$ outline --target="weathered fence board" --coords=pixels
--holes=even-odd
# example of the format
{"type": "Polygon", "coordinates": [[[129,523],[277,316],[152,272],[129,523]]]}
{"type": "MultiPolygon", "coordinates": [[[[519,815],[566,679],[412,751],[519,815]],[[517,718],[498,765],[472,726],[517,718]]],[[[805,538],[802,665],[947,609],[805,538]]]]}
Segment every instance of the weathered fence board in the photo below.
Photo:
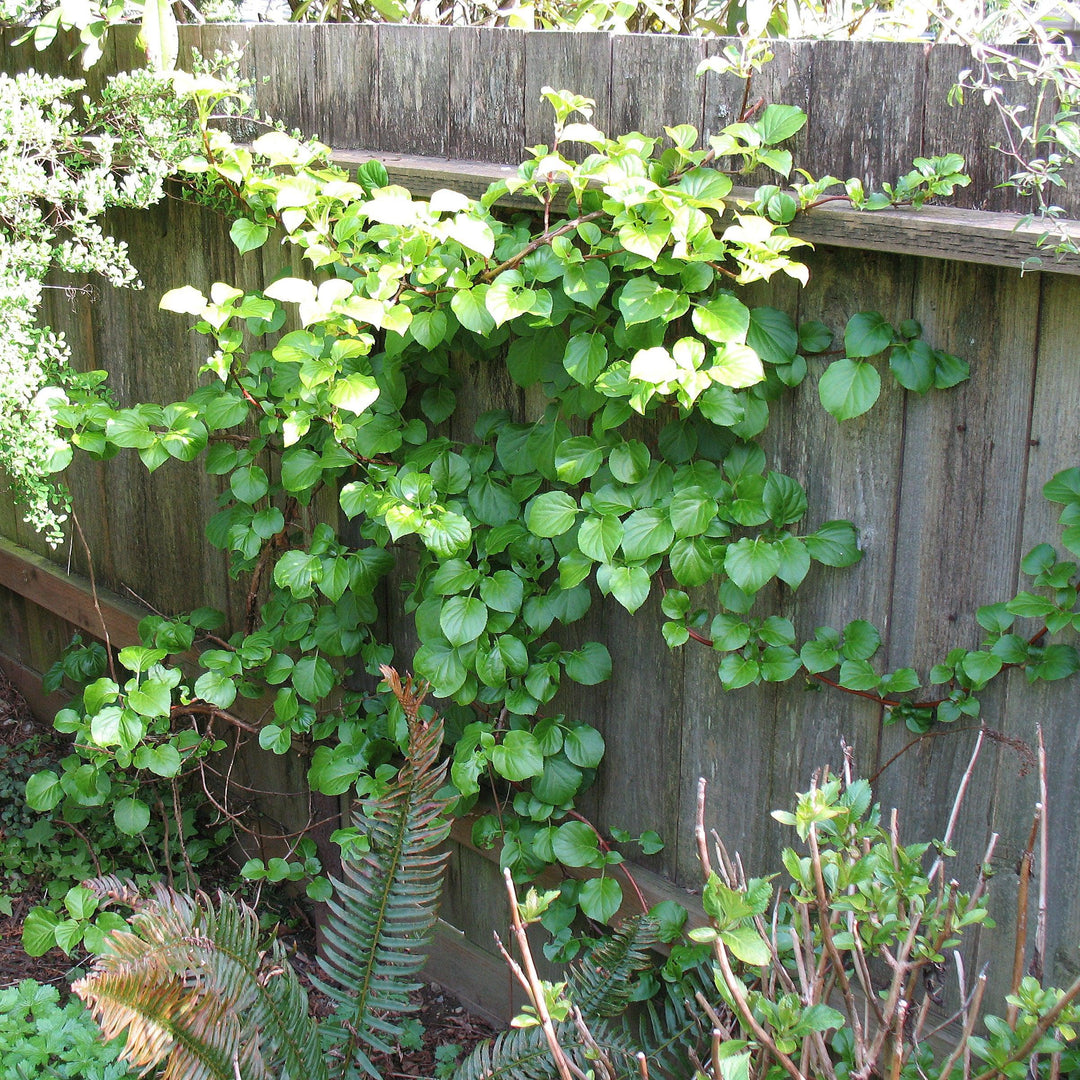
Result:
{"type": "MultiPolygon", "coordinates": [[[[815,568],[795,597],[779,589],[774,598],[804,637],[818,624],[868,618],[882,627],[887,663],[925,668],[953,645],[980,641],[973,609],[1016,590],[1022,552],[1055,534],[1056,512],[1039,495],[1050,474],[1080,461],[1075,343],[1080,332],[1080,259],[1054,267],[1067,273],[1022,276],[1015,267],[1031,249],[1031,233],[1010,233],[1012,219],[947,210],[861,215],[829,205],[796,227],[817,245],[807,290],[784,279],[754,290],[755,301],[841,327],[859,309],[922,322],[931,341],[972,361],[971,383],[920,399],[891,387],[868,416],[838,426],[815,399],[824,359],[811,359],[809,378],[774,415],[765,438],[775,468],[793,474],[807,489],[814,519],[852,518],[863,531],[864,561],[844,572],[815,568]]],[[[660,134],[664,124],[691,122],[712,134],[739,114],[747,88],[730,76],[693,74],[700,57],[718,53],[721,42],[409,27],[214,27],[184,28],[183,44],[211,50],[248,41],[244,62],[261,109],[317,133],[351,166],[373,153],[387,156],[392,179],[420,192],[459,185],[475,195],[528,145],[550,141],[551,114],[539,91],[546,84],[594,96],[598,127],[660,134]]],[[[608,685],[566,689],[556,704],[603,730],[609,753],[587,807],[599,824],[660,829],[669,846],[646,864],[680,888],[698,880],[691,828],[696,778],[710,780],[709,817],[756,874],[774,870],[782,832],[767,814],[808,784],[813,768],[841,762],[841,738],[852,744],[858,769],[873,774],[910,741],[903,727],[883,728],[877,705],[829,690],[787,684],[724,694],[716,677],[716,654],[692,643],[673,653],[663,646],[656,597],[633,618],[601,601],[566,641],[596,636],[609,644],[617,675],[608,685]]],[[[916,46],[778,42],[775,61],[752,84],[746,101],[784,100],[807,108],[811,122],[795,141],[796,156],[812,170],[891,181],[916,154],[981,148],[987,123],[980,105],[950,111],[940,101],[961,52],[916,46]]],[[[113,216],[148,287],[135,294],[90,282],[94,293],[50,294],[45,317],[72,340],[80,367],[107,367],[119,402],[178,400],[194,386],[206,349],[182,318],[156,310],[162,291],[223,280],[253,289],[285,267],[301,268],[295,252],[270,243],[259,254],[240,258],[228,238],[228,221],[205,208],[171,200],[148,214],[113,216]]],[[[249,583],[230,580],[224,559],[201,539],[221,482],[171,461],[151,476],[127,453],[102,467],[84,461],[71,471],[77,509],[101,585],[171,613],[206,603],[228,608],[235,625],[243,616],[249,583]]],[[[1080,710],[1070,685],[1027,687],[1011,676],[1004,691],[986,697],[987,723],[1030,745],[1041,721],[1050,759],[1051,960],[1060,972],[1077,968],[1080,791],[1074,781],[1080,710]]],[[[445,972],[482,957],[462,978],[493,1013],[506,995],[490,933],[505,930],[505,903],[492,861],[464,844],[455,851],[444,912],[466,935],[447,938],[436,969],[445,972]]],[[[71,628],[96,633],[96,615],[85,594],[59,621],[55,578],[19,579],[29,559],[0,545],[0,660],[26,673],[46,668],[71,628]]],[[[973,874],[990,826],[1002,832],[995,896],[1015,892],[1015,858],[1037,794],[1032,774],[1018,780],[1015,750],[997,743],[986,748],[959,843],[961,875],[973,874]]],[[[970,725],[927,738],[885,769],[878,786],[884,804],[900,806],[907,840],[941,832],[974,739],[970,725]]],[[[484,409],[505,408],[516,418],[535,417],[545,402],[513,385],[499,364],[460,356],[453,373],[468,388],[452,434],[464,438],[484,409]]],[[[305,816],[301,760],[244,759],[242,782],[283,793],[265,812],[269,821],[305,816]]],[[[992,193],[1001,162],[978,159],[966,204],[1021,210],[1012,193],[992,193]]],[[[386,589],[384,624],[405,664],[414,635],[397,591],[404,569],[386,589]]],[[[47,549],[0,503],[0,533],[42,555],[47,549]]],[[[58,45],[39,57],[6,50],[3,63],[59,70],[64,60],[58,45]]],[[[86,572],[78,539],[52,558],[86,572]]],[[[112,45],[114,59],[135,53],[130,34],[112,45]]],[[[986,945],[979,955],[1002,956],[1002,945],[986,945]]]]}

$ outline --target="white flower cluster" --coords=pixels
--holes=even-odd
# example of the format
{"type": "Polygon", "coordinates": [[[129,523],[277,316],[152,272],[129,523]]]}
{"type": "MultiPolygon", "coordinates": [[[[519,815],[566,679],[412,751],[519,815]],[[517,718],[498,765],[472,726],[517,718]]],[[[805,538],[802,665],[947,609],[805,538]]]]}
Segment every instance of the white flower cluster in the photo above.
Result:
{"type": "Polygon", "coordinates": [[[55,545],[61,541],[69,502],[65,490],[50,477],[70,460],[70,448],[57,427],[51,408],[67,399],[63,391],[71,379],[70,352],[65,340],[37,322],[44,280],[49,273],[101,275],[114,286],[141,287],[124,242],[103,232],[98,219],[111,207],[143,208],[163,198],[165,178],[195,147],[192,122],[168,79],[146,71],[111,76],[98,101],[76,98],[83,82],[29,72],[12,77],[0,74],[0,326],[0,466],[26,518],[55,545]]]}

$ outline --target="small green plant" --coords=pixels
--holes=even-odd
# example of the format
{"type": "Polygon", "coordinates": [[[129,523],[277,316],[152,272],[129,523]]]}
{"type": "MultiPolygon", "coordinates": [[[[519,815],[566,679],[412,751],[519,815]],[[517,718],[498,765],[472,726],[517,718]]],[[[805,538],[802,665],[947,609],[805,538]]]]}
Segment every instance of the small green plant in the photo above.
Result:
{"type": "MultiPolygon", "coordinates": [[[[700,1023],[679,1037],[694,1062],[696,1080],[866,1080],[873,1076],[907,1080],[981,1080],[1026,1076],[1055,1078],[1075,1065],[1079,1018],[1080,978],[1062,991],[1024,973],[1027,880],[1031,858],[1022,866],[1015,967],[1003,1018],[987,1012],[983,1002],[987,972],[968,978],[959,951],[966,932],[979,925],[990,927],[985,891],[991,842],[978,880],[969,893],[947,875],[949,837],[981,743],[980,737],[942,842],[902,844],[896,816],[884,823],[866,780],[843,780],[824,770],[792,810],[772,814],[795,831],[799,844],[783,851],[784,877],[749,878],[716,836],[714,858],[704,823],[704,780],[699,784],[697,838],[705,885],[702,898],[708,922],[688,935],[712,950],[711,988],[697,991],[690,1009],[700,1023]],[[959,1003],[953,1018],[955,1032],[944,1045],[928,1038],[932,1005],[942,1004],[946,966],[954,957],[959,1003]],[[704,1034],[706,1046],[692,1044],[704,1034]]],[[[503,953],[531,1003],[513,1025],[539,1034],[531,1040],[507,1036],[477,1051],[458,1073],[459,1080],[480,1076],[531,1077],[538,1047],[544,1046],[562,1080],[636,1075],[653,1078],[683,1076],[643,1045],[626,1047],[626,1028],[614,1030],[598,1020],[580,981],[552,983],[539,979],[524,928],[537,919],[553,894],[519,899],[507,874],[515,941],[522,962],[503,953]]],[[[1036,813],[1032,844],[1041,821],[1041,806],[1036,813]]],[[[1033,961],[1041,968],[1041,939],[1033,961]]]]}
{"type": "MultiPolygon", "coordinates": [[[[70,955],[79,945],[98,952],[103,931],[123,924],[114,913],[98,910],[97,900],[80,885],[81,880],[122,869],[142,884],[167,873],[196,885],[197,869],[232,835],[229,828],[198,827],[202,800],[186,797],[181,805],[179,787],[172,789],[173,777],[163,777],[153,768],[167,751],[148,756],[164,742],[165,718],[145,716],[150,710],[143,700],[143,715],[131,710],[127,720],[103,691],[109,661],[105,649],[97,643],[83,644],[78,635],[45,677],[46,689],[57,690],[66,682],[84,687],[84,693],[98,696],[99,710],[83,724],[74,723],[74,710],[62,710],[54,726],[76,743],[70,754],[55,744],[48,754],[32,755],[31,749],[10,750],[0,746],[0,794],[10,792],[0,816],[5,841],[0,863],[5,872],[5,905],[10,894],[34,892],[43,899],[24,918],[22,941],[29,955],[38,956],[57,946],[70,955]],[[123,750],[108,742],[109,723],[125,726],[146,723],[151,751],[128,773],[121,768],[123,750]]],[[[141,686],[149,701],[154,686],[146,677],[141,686]]],[[[190,750],[189,732],[178,732],[177,739],[190,750]]]]}
{"type": "Polygon", "coordinates": [[[73,999],[60,1006],[60,994],[56,987],[25,979],[17,985],[0,988],[0,1059],[5,1080],[120,1080],[134,1076],[118,1058],[119,1045],[102,1043],[99,1030],[83,1005],[73,999]]]}
{"type": "Polygon", "coordinates": [[[446,856],[436,851],[449,833],[448,800],[440,794],[448,766],[439,760],[443,723],[423,708],[424,691],[387,668],[382,673],[406,717],[409,733],[408,754],[395,780],[378,799],[370,799],[354,817],[354,827],[367,833],[370,843],[357,859],[343,858],[343,881],[335,881],[316,984],[335,1002],[335,1013],[318,1025],[309,1017],[307,997],[278,940],[264,942],[255,911],[222,893],[215,904],[203,894],[189,897],[157,884],[150,900],[116,877],[86,883],[97,899],[132,906],[131,929],[112,932],[91,973],[73,987],[90,1006],[109,1039],[126,1032],[123,1057],[138,1067],[164,1066],[163,1080],[248,1080],[274,1076],[313,1080],[380,1075],[368,1056],[371,1050],[389,1053],[418,1033],[396,1017],[416,1009],[410,1000],[434,925],[446,856]]]}

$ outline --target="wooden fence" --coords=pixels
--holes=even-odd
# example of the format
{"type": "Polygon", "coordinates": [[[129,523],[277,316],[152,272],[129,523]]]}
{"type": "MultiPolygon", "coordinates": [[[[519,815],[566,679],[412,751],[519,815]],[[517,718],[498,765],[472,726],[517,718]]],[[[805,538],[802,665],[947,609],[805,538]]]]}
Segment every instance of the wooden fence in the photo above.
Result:
{"type": "MultiPolygon", "coordinates": [[[[1032,238],[1008,215],[931,209],[918,214],[825,212],[801,226],[817,245],[806,290],[785,281],[754,289],[754,299],[838,327],[855,311],[876,309],[895,322],[915,317],[931,341],[970,360],[970,382],[920,399],[890,386],[870,414],[840,426],[815,399],[822,360],[773,419],[765,440],[777,467],[805,484],[816,521],[850,517],[862,529],[863,561],[851,570],[814,570],[793,599],[778,599],[801,633],[865,616],[883,629],[885,664],[926,670],[952,647],[978,645],[977,606],[1009,598],[1021,584],[1018,559],[1035,543],[1056,538],[1056,513],[1040,494],[1053,472],[1080,462],[1080,384],[1075,353],[1080,336],[1080,262],[1072,259],[1020,274],[1032,238]]],[[[538,89],[551,83],[596,97],[598,126],[616,132],[693,120],[708,134],[733,119],[742,85],[693,71],[718,43],[687,39],[374,26],[185,27],[184,44],[209,50],[242,43],[262,108],[345,151],[375,150],[420,191],[455,180],[472,191],[549,130],[538,89]]],[[[898,807],[908,840],[940,835],[976,736],[971,725],[940,730],[893,761],[912,736],[901,727],[884,727],[878,707],[850,695],[786,684],[723,693],[709,649],[667,650],[659,634],[659,606],[653,600],[634,617],[605,604],[584,628],[609,644],[616,674],[611,683],[563,691],[559,706],[601,729],[609,751],[586,810],[598,824],[659,830],[668,843],[642,877],[653,896],[684,896],[699,880],[692,834],[696,778],[709,780],[708,816],[754,874],[777,870],[781,830],[769,816],[851,743],[859,770],[875,775],[882,805],[898,807]]],[[[752,93],[804,106],[811,120],[795,146],[797,160],[814,171],[881,181],[906,170],[913,155],[966,150],[976,181],[965,195],[970,206],[1020,209],[992,185],[1002,177],[1000,159],[985,149],[990,121],[981,103],[950,111],[944,96],[964,60],[961,51],[908,45],[785,44],[752,93]]],[[[46,318],[69,335],[79,366],[108,368],[119,402],[176,400],[189,392],[203,357],[182,319],[156,311],[166,289],[224,281],[252,289],[279,269],[281,249],[238,257],[220,217],[190,204],[168,201],[148,213],[114,215],[147,291],[55,294],[46,318]]],[[[956,839],[960,874],[972,879],[990,830],[1000,831],[993,898],[1006,926],[1038,784],[1010,739],[1032,744],[1041,723],[1049,755],[1050,963],[1060,978],[1080,968],[1080,786],[1075,781],[1080,715],[1074,683],[1029,685],[1015,674],[984,696],[983,722],[1000,735],[982,754],[956,839]]],[[[216,479],[171,462],[149,477],[133,455],[71,469],[76,506],[120,638],[146,604],[171,614],[207,603],[238,611],[245,592],[201,533],[217,494],[216,479]]],[[[0,660],[43,710],[49,706],[32,684],[77,627],[99,632],[79,543],[51,553],[0,503],[0,660]]],[[[444,933],[433,971],[490,1013],[506,1011],[510,982],[491,953],[491,930],[506,928],[504,900],[491,854],[474,851],[459,827],[443,915],[463,936],[444,933]]],[[[266,812],[292,822],[307,813],[298,764],[252,757],[246,763],[265,786],[301,793],[266,812]]],[[[504,375],[483,386],[484,402],[527,416],[530,404],[504,375]]],[[[997,989],[1007,977],[1011,942],[986,934],[972,961],[992,958],[997,989]]],[[[7,50],[8,64],[58,70],[63,57],[7,50]]],[[[386,630],[403,640],[408,631],[391,592],[385,598],[386,630]]],[[[134,45],[121,35],[106,62],[129,66],[134,45]]]]}

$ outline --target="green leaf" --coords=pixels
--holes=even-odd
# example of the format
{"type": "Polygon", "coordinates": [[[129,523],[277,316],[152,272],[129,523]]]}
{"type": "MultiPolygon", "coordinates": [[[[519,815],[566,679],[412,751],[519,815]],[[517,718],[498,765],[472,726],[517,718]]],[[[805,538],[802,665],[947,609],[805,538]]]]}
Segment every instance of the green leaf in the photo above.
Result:
{"type": "Polygon", "coordinates": [[[712,366],[708,370],[708,375],[719,384],[736,389],[740,389],[752,386],[766,378],[760,356],[749,346],[734,344],[718,347],[712,366]]]}
{"type": "MultiPolygon", "coordinates": [[[[374,378],[357,373],[335,379],[327,396],[330,403],[353,413],[360,414],[366,411],[379,398],[380,390],[374,378]]],[[[283,483],[287,490],[298,490],[312,485],[306,483],[298,487],[290,487],[284,476],[284,459],[283,461],[283,483]]]]}
{"type": "Polygon", "coordinates": [[[138,688],[130,691],[127,697],[127,703],[130,708],[140,715],[148,717],[165,716],[169,714],[172,703],[172,686],[167,682],[157,679],[146,679],[138,688]]]}
{"type": "Polygon", "coordinates": [[[455,648],[441,642],[430,642],[423,645],[415,652],[414,663],[416,674],[431,683],[433,693],[438,697],[451,697],[463,686],[468,673],[455,648]]]}
{"type": "Polygon", "coordinates": [[[605,263],[598,258],[581,264],[571,264],[566,266],[563,273],[563,289],[567,297],[591,309],[595,309],[610,285],[610,273],[605,263]]]}
{"type": "Polygon", "coordinates": [[[632,512],[623,522],[623,536],[621,545],[626,559],[633,561],[642,561],[652,555],[664,552],[669,548],[674,538],[674,531],[665,511],[652,507],[632,512]]]}
{"type": "Polygon", "coordinates": [[[48,909],[40,906],[32,909],[25,918],[22,933],[22,945],[29,956],[38,957],[43,955],[56,945],[55,932],[60,920],[56,914],[48,909]]]}
{"type": "Polygon", "coordinates": [[[788,365],[794,360],[799,344],[798,334],[791,318],[787,313],[768,306],[751,308],[751,322],[747,333],[746,342],[764,362],[776,365],[788,365]]]}
{"type": "Polygon", "coordinates": [[[892,343],[894,336],[894,329],[879,312],[862,312],[850,317],[844,332],[844,344],[846,356],[852,358],[870,357],[881,353],[892,343]]]}
{"type": "Polygon", "coordinates": [[[492,576],[481,580],[480,587],[480,596],[489,609],[501,612],[515,613],[520,610],[524,594],[524,586],[520,577],[511,571],[501,570],[495,572],[492,576]]]}
{"type": "Polygon", "coordinates": [[[582,884],[578,899],[581,910],[588,918],[605,923],[613,919],[622,904],[622,892],[620,884],[612,878],[604,876],[590,879],[582,884]]]}
{"type": "Polygon", "coordinates": [[[119,800],[115,805],[113,815],[116,826],[123,833],[134,836],[142,833],[150,823],[150,811],[146,803],[139,799],[130,797],[119,800]]]}
{"type": "Polygon", "coordinates": [[[779,553],[780,561],[776,576],[794,590],[799,587],[808,572],[811,559],[804,542],[790,533],[786,533],[772,545],[779,553]]]}
{"type": "Polygon", "coordinates": [[[1003,666],[1001,658],[989,652],[971,651],[966,654],[961,663],[964,672],[975,684],[984,684],[998,674],[1003,666]]]}
{"type": "Polygon", "coordinates": [[[269,235],[269,230],[267,226],[257,224],[245,218],[240,218],[232,223],[230,230],[230,238],[241,254],[261,247],[266,241],[269,235]]]}
{"type": "Polygon", "coordinates": [[[651,462],[651,456],[647,446],[640,441],[630,440],[613,447],[609,455],[609,466],[614,477],[621,482],[627,484],[638,483],[647,476],[651,462]]]}
{"type": "Polygon", "coordinates": [[[591,386],[606,366],[608,361],[608,353],[606,339],[601,332],[575,334],[568,342],[563,357],[563,365],[568,374],[579,383],[591,386]]]}
{"type": "Polygon", "coordinates": [[[759,538],[744,538],[728,546],[725,556],[724,567],[729,577],[743,590],[750,593],[757,592],[775,576],[780,564],[780,554],[769,541],[759,538]]]}
{"type": "Polygon", "coordinates": [[[530,504],[526,517],[526,524],[534,536],[549,538],[561,535],[572,527],[579,509],[573,497],[562,491],[552,491],[540,495],[530,504]]]}
{"type": "Polygon", "coordinates": [[[285,552],[274,567],[273,579],[276,585],[289,591],[295,598],[302,598],[312,595],[315,584],[321,580],[324,570],[321,559],[304,551],[293,550],[285,552]]]}
{"type": "Polygon", "coordinates": [[[754,966],[763,966],[771,963],[772,955],[768,946],[754,926],[739,926],[731,929],[721,931],[720,938],[733,955],[742,962],[754,966]]]}
{"type": "Polygon", "coordinates": [[[554,853],[559,862],[571,867],[600,866],[601,855],[595,830],[584,822],[573,820],[560,825],[556,830],[552,842],[554,853]]]}
{"type": "Polygon", "coordinates": [[[771,520],[778,526],[795,523],[805,515],[808,507],[806,494],[801,485],[791,477],[775,472],[770,472],[766,480],[763,495],[763,505],[771,520]]]}
{"type": "Polygon", "coordinates": [[[564,440],[557,448],[555,456],[555,467],[559,480],[569,484],[577,484],[591,476],[599,469],[603,462],[603,450],[592,437],[580,436],[564,440]]]}
{"type": "Polygon", "coordinates": [[[573,764],[582,768],[597,768],[603,758],[605,747],[603,736],[595,728],[584,724],[567,732],[564,737],[563,750],[567,757],[573,764]]]}
{"type": "Polygon", "coordinates": [[[864,620],[855,620],[845,625],[841,653],[846,659],[855,660],[868,660],[876,653],[881,644],[881,638],[877,629],[870,623],[864,620]]]}
{"type": "Polygon", "coordinates": [[[661,319],[670,311],[678,297],[677,293],[660,285],[656,280],[642,274],[631,279],[620,293],[617,305],[627,326],[661,319]]]}
{"type": "Polygon", "coordinates": [[[824,523],[816,532],[804,538],[807,550],[811,558],[825,565],[836,567],[846,567],[859,561],[862,554],[858,546],[858,535],[853,525],[849,521],[837,520],[824,523]]]}
{"type": "Polygon", "coordinates": [[[811,1030],[823,1032],[832,1029],[841,1029],[845,1023],[845,1018],[843,1014],[827,1005],[820,1002],[805,1009],[802,1014],[801,1024],[811,1030]]]}
{"type": "MultiPolygon", "coordinates": [[[[607,648],[599,642],[586,642],[581,648],[565,655],[564,665],[567,676],[581,685],[595,685],[610,678],[612,670],[612,660],[607,648]]],[[[574,764],[582,764],[576,760],[574,764]]]]}
{"type": "Polygon", "coordinates": [[[600,516],[591,514],[584,519],[579,530],[577,539],[580,552],[597,562],[611,563],[622,541],[623,535],[623,526],[621,521],[614,513],[600,516]]]}
{"type": "Polygon", "coordinates": [[[178,774],[182,766],[182,760],[176,747],[169,742],[155,747],[145,746],[140,747],[134,759],[136,767],[148,769],[155,774],[164,778],[170,778],[178,774]]]}
{"type": "Polygon", "coordinates": [[[781,104],[768,104],[753,125],[765,144],[771,146],[786,140],[802,129],[808,120],[806,114],[800,107],[781,104]]]}
{"type": "Polygon", "coordinates": [[[434,350],[445,338],[448,324],[445,313],[440,309],[428,311],[422,311],[415,313],[408,329],[414,339],[424,348],[430,351],[434,350]]]}
{"type": "Polygon", "coordinates": [[[64,791],[55,772],[46,770],[32,775],[26,783],[26,801],[31,808],[40,812],[46,812],[53,809],[64,797],[64,791]]]}
{"type": "Polygon", "coordinates": [[[195,696],[220,708],[228,708],[237,698],[237,686],[228,675],[223,672],[204,672],[195,682],[194,688],[195,696]]]}
{"type": "Polygon", "coordinates": [[[787,645],[766,648],[762,653],[759,665],[761,677],[767,682],[781,682],[792,678],[803,667],[799,654],[791,647],[787,645]]]}
{"type": "Polygon", "coordinates": [[[839,664],[841,659],[839,651],[827,642],[819,640],[812,640],[804,644],[800,651],[800,658],[804,667],[812,674],[821,673],[829,670],[839,664]]]}
{"type": "Polygon", "coordinates": [[[819,381],[819,396],[823,407],[839,421],[848,420],[863,414],[871,408],[880,394],[880,376],[876,369],[867,362],[845,358],[831,363],[819,381]]]}
{"type": "Polygon", "coordinates": [[[719,666],[718,673],[722,684],[725,690],[734,690],[750,684],[756,682],[760,674],[758,661],[746,658],[737,653],[730,653],[725,655],[719,666]]]}
{"type": "Polygon", "coordinates": [[[684,537],[675,541],[668,555],[669,564],[673,575],[679,584],[688,587],[694,587],[705,584],[715,575],[716,567],[711,543],[702,537],[684,537]]]}
{"type": "Polygon", "coordinates": [[[799,349],[805,353],[815,354],[823,352],[829,348],[832,343],[833,337],[832,332],[820,321],[810,320],[799,324],[798,331],[798,337],[799,349]]]}
{"type": "Polygon", "coordinates": [[[443,605],[440,615],[440,625],[450,645],[459,646],[476,640],[485,629],[488,619],[488,608],[480,598],[459,595],[451,598],[443,605]]]}
{"type": "Polygon", "coordinates": [[[750,325],[750,310],[740,301],[728,293],[721,293],[710,299],[708,303],[695,306],[692,313],[692,323],[699,333],[718,344],[745,343],[746,335],[750,325]]]}
{"type": "Polygon", "coordinates": [[[421,410],[432,424],[437,425],[448,419],[454,413],[456,406],[456,396],[451,388],[441,385],[426,388],[421,398],[421,410]]]}
{"type": "Polygon", "coordinates": [[[880,681],[878,676],[867,660],[844,660],[841,665],[839,675],[839,681],[842,686],[847,689],[862,691],[876,691],[880,681]]]}
{"type": "Polygon", "coordinates": [[[544,766],[544,756],[537,740],[531,732],[522,730],[511,730],[505,734],[502,742],[493,748],[491,759],[493,767],[499,775],[512,782],[520,782],[541,774],[544,766]]]}
{"type": "Polygon", "coordinates": [[[891,348],[889,361],[890,367],[900,385],[913,392],[925,393],[934,387],[936,366],[933,351],[926,342],[917,339],[896,344],[891,348]]]}
{"type": "Polygon", "coordinates": [[[642,567],[634,566],[632,567],[617,567],[611,573],[608,586],[611,594],[624,608],[632,614],[647,600],[650,589],[650,577],[642,567]]]}
{"type": "Polygon", "coordinates": [[[327,697],[333,688],[335,681],[333,668],[325,658],[320,656],[306,656],[296,662],[292,674],[292,683],[298,694],[308,702],[316,703],[327,697]]]}
{"type": "Polygon", "coordinates": [[[1061,504],[1080,503],[1080,467],[1074,467],[1055,474],[1043,487],[1043,495],[1049,501],[1061,504]]]}
{"type": "Polygon", "coordinates": [[[323,472],[322,458],[317,452],[304,448],[292,448],[283,453],[281,461],[281,476],[282,486],[289,492],[302,492],[312,488],[321,480],[323,472]]]}
{"type": "Polygon", "coordinates": [[[481,336],[487,336],[495,327],[495,322],[485,305],[487,286],[480,285],[467,290],[459,290],[451,297],[451,308],[461,325],[481,336]]]}

